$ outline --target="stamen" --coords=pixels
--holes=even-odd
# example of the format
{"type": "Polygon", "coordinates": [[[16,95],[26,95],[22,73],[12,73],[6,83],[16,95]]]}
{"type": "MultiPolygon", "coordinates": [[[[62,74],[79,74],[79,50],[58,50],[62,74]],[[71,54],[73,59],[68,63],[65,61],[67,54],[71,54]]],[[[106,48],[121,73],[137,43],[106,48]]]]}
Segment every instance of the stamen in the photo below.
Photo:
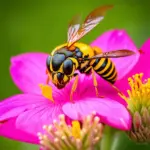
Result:
{"type": "Polygon", "coordinates": [[[79,138],[80,139],[81,138],[80,131],[81,133],[80,126],[80,125],[78,121],[73,121],[72,124],[72,133],[73,137],[77,138],[75,139],[79,138]]]}
{"type": "Polygon", "coordinates": [[[102,136],[103,126],[99,121],[101,120],[97,117],[94,117],[95,112],[93,114],[88,116],[83,119],[83,122],[81,122],[82,125],[80,126],[80,122],[76,121],[74,121],[72,122],[72,126],[66,124],[65,117],[64,115],[60,115],[59,117],[59,121],[58,122],[55,120],[53,121],[53,125],[46,126],[45,124],[42,129],[46,130],[46,134],[44,134],[38,133],[39,139],[42,147],[43,147],[47,150],[51,150],[55,149],[62,150],[60,149],[71,150],[69,149],[76,150],[81,150],[85,149],[86,146],[88,150],[89,149],[94,149],[95,144],[97,144],[100,140],[102,136]]]}
{"type": "Polygon", "coordinates": [[[48,85],[39,84],[39,86],[42,92],[42,95],[46,98],[47,98],[54,103],[54,100],[52,94],[52,87],[48,85]]]}
{"type": "MultiPolygon", "coordinates": [[[[132,118],[132,125],[131,129],[128,133],[131,139],[132,139],[139,142],[150,142],[150,78],[149,78],[146,80],[142,81],[143,73],[139,73],[141,74],[136,74],[129,78],[128,79],[129,84],[131,89],[129,90],[127,90],[128,96],[129,97],[123,96],[125,95],[120,95],[127,103],[127,107],[131,114],[132,118]]],[[[121,121],[125,126],[125,123],[122,119],[121,121]]]]}
{"type": "Polygon", "coordinates": [[[119,95],[128,103],[128,107],[132,112],[136,110],[140,111],[142,107],[140,106],[149,106],[150,104],[150,100],[149,102],[150,96],[150,79],[146,80],[148,81],[142,82],[143,73],[139,73],[141,74],[136,74],[131,77],[133,78],[128,78],[128,81],[131,88],[131,90],[127,90],[128,96],[130,97],[123,96],[125,95],[119,95]]]}

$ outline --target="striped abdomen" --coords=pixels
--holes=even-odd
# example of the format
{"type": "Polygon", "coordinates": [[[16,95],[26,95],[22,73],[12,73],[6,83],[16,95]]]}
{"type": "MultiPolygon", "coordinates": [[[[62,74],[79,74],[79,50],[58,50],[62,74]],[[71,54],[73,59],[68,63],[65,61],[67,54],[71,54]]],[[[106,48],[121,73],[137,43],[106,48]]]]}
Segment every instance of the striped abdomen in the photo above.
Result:
{"type": "Polygon", "coordinates": [[[109,82],[113,84],[116,80],[117,78],[117,73],[114,63],[108,58],[96,58],[98,59],[91,60],[90,64],[93,68],[97,74],[98,74],[103,78],[109,82]]]}

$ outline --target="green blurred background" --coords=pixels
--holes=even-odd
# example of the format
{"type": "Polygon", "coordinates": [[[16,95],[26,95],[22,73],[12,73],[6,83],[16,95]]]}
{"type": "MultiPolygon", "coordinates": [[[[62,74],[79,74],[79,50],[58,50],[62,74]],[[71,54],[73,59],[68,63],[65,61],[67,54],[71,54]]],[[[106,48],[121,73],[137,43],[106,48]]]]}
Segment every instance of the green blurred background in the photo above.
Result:
{"type": "MultiPolygon", "coordinates": [[[[144,0],[81,0],[26,0],[0,0],[0,67],[1,71],[0,76],[0,99],[3,99],[20,91],[17,88],[13,83],[9,74],[10,57],[17,54],[32,51],[50,52],[54,47],[66,41],[67,29],[68,23],[73,15],[81,13],[84,18],[90,11],[99,6],[105,4],[114,4],[115,7],[109,12],[103,22],[97,27],[92,32],[82,39],[83,42],[89,43],[106,30],[116,28],[121,28],[126,29],[129,34],[135,42],[138,47],[150,36],[150,1],[144,0]]],[[[143,150],[150,149],[150,145],[138,145],[128,139],[125,134],[121,134],[118,139],[115,140],[115,144],[112,149],[125,150],[134,150],[132,149],[143,150]]],[[[0,150],[31,150],[38,149],[37,146],[32,145],[18,142],[10,140],[0,137],[0,150]]]]}

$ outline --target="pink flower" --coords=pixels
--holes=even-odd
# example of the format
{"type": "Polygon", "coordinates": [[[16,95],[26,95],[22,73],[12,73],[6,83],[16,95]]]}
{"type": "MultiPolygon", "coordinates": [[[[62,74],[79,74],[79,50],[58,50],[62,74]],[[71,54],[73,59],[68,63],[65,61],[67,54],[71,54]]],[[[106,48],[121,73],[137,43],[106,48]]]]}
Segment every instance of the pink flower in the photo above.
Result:
{"type": "MultiPolygon", "coordinates": [[[[142,73],[144,74],[142,80],[143,78],[143,82],[146,79],[150,78],[150,68],[149,70],[150,66],[150,37],[141,47],[140,49],[141,53],[141,54],[137,62],[131,71],[128,72],[121,80],[117,81],[115,85],[124,93],[128,92],[127,91],[130,87],[127,81],[129,77],[131,77],[136,74],[142,73]]],[[[125,104],[126,106],[126,103],[125,104]]]]}
{"type": "MultiPolygon", "coordinates": [[[[89,114],[93,111],[96,111],[101,118],[102,122],[111,126],[124,130],[130,129],[131,124],[131,120],[130,116],[128,112],[124,106],[125,102],[119,97],[114,89],[105,81],[97,75],[97,78],[99,85],[98,89],[100,94],[106,96],[105,98],[97,98],[95,92],[91,75],[89,76],[83,75],[85,74],[80,75],[78,86],[76,91],[74,94],[73,99],[75,103],[72,103],[69,98],[70,96],[70,92],[74,78],[64,89],[58,90],[51,82],[50,84],[53,90],[53,98],[55,102],[54,104],[52,100],[48,99],[43,96],[39,87],[39,84],[45,84],[47,77],[45,73],[46,68],[45,61],[48,54],[40,53],[27,53],[16,56],[11,59],[11,64],[10,71],[12,78],[14,82],[24,94],[18,94],[6,99],[0,103],[0,135],[17,140],[34,143],[38,143],[37,132],[42,132],[42,126],[46,124],[50,124],[55,119],[57,119],[60,114],[64,114],[70,118],[74,120],[80,120],[79,116],[85,116],[89,114]]],[[[118,79],[120,80],[117,85],[122,85],[126,79],[122,77],[128,76],[129,71],[131,71],[135,66],[140,65],[138,61],[139,59],[139,53],[137,49],[127,34],[124,30],[112,30],[103,34],[90,45],[100,47],[103,51],[107,51],[121,49],[126,49],[133,50],[136,54],[129,57],[113,59],[113,63],[114,62],[118,71],[118,79]]],[[[144,56],[141,56],[140,59],[142,62],[144,56]]]]}

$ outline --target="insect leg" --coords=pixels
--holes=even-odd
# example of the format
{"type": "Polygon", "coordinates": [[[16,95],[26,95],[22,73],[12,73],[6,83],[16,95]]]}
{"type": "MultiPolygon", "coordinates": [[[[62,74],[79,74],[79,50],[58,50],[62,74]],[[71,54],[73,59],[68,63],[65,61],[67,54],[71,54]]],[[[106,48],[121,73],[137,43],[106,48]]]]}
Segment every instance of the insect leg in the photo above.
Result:
{"type": "Polygon", "coordinates": [[[46,84],[48,84],[50,80],[49,75],[46,80],[46,84]]]}
{"type": "Polygon", "coordinates": [[[46,84],[48,84],[51,79],[51,78],[47,69],[46,68],[47,79],[46,80],[46,84]]]}
{"type": "Polygon", "coordinates": [[[72,87],[70,95],[70,101],[74,102],[73,101],[73,100],[72,97],[73,99],[73,94],[76,90],[78,82],[79,76],[77,75],[75,75],[75,79],[73,84],[72,87]]]}
{"type": "Polygon", "coordinates": [[[119,95],[124,95],[115,85],[109,82],[108,82],[112,87],[115,91],[116,90],[119,95]]]}
{"type": "Polygon", "coordinates": [[[102,96],[100,96],[98,90],[98,86],[97,79],[96,78],[94,69],[92,67],[92,73],[93,83],[95,88],[96,96],[102,98],[104,97],[102,96]]]}

